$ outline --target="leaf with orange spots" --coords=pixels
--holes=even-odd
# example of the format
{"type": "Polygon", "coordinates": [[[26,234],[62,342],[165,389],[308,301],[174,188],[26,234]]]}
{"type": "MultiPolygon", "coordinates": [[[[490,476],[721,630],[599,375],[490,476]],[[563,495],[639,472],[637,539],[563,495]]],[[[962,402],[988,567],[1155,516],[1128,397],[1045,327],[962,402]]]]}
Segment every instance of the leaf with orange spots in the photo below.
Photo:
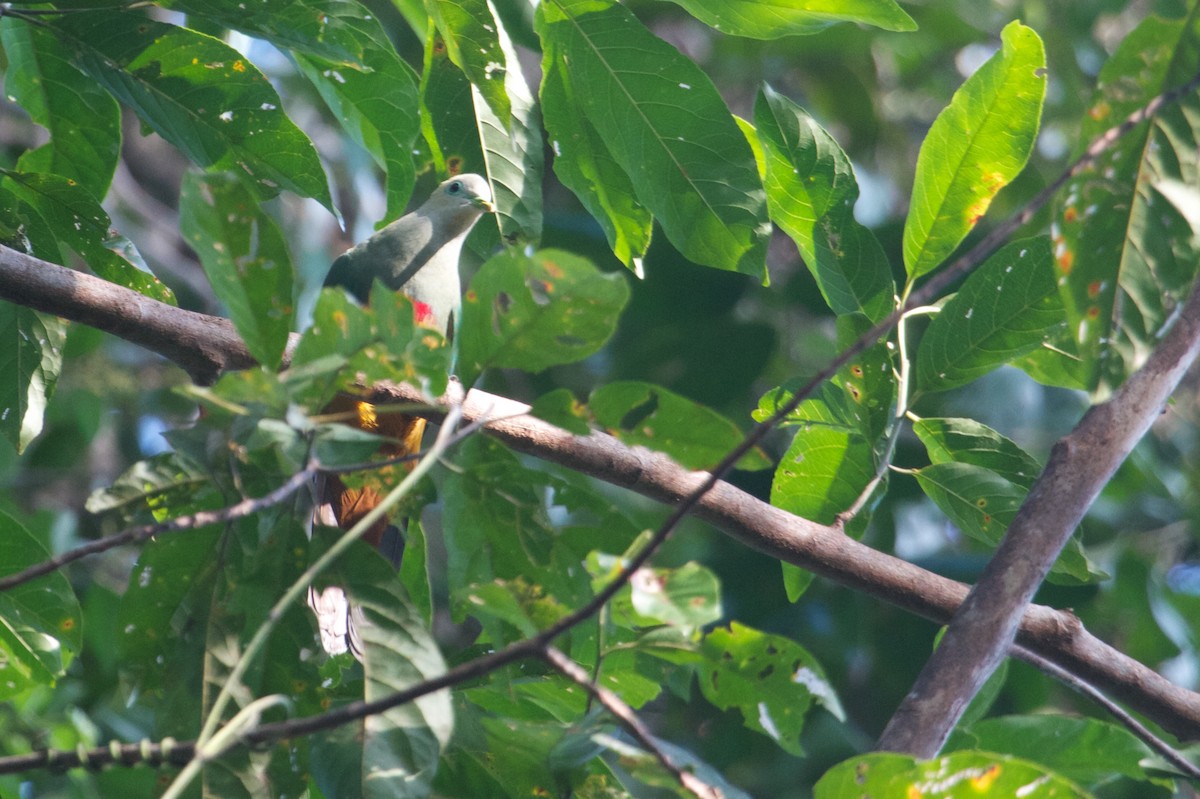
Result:
{"type": "Polygon", "coordinates": [[[538,373],[552,366],[578,361],[599,349],[613,333],[620,313],[628,300],[629,292],[624,275],[605,273],[579,255],[557,250],[543,250],[530,254],[509,250],[492,257],[472,279],[469,293],[464,297],[459,338],[459,377],[469,387],[485,368],[516,368],[538,373]]]}
{"type": "Polygon", "coordinates": [[[963,84],[932,125],[919,153],[903,244],[904,261],[910,281],[934,269],[948,257],[982,217],[994,196],[1022,170],[1032,151],[1039,125],[1046,84],[1045,55],[1041,40],[1033,30],[1014,21],[1002,31],[1002,48],[963,84]]]}
{"type": "MultiPolygon", "coordinates": [[[[56,572],[0,593],[0,699],[7,699],[38,685],[51,685],[60,677],[82,646],[82,611],[69,582],[61,571],[56,572]],[[48,645],[47,639],[57,642],[58,646],[48,645]]],[[[0,510],[0,561],[6,574],[17,572],[28,566],[48,560],[51,552],[14,517],[0,510]]]]}
{"type": "Polygon", "coordinates": [[[244,176],[259,199],[270,199],[285,189],[303,197],[312,197],[333,212],[329,185],[313,144],[283,111],[279,96],[265,75],[224,42],[188,29],[155,20],[142,13],[108,9],[59,15],[50,23],[64,47],[72,51],[72,63],[107,89],[114,97],[132,107],[145,123],[202,169],[231,170],[244,176]]]}
{"type": "Polygon", "coordinates": [[[842,799],[868,796],[872,799],[978,799],[982,797],[1021,797],[1025,799],[1087,799],[1090,795],[1050,769],[1036,763],[1006,755],[974,751],[961,751],[929,761],[918,761],[910,756],[890,753],[872,753],[843,761],[825,774],[814,787],[814,799],[842,799]]]}
{"type": "MultiPolygon", "coordinates": [[[[935,463],[916,471],[915,475],[923,491],[964,535],[993,549],[998,544],[1026,497],[1027,490],[985,467],[966,462],[951,461],[935,463]]],[[[1107,576],[1091,567],[1078,538],[1072,538],[1052,567],[1049,578],[1053,582],[1071,585],[1092,582],[1107,576]]]]}
{"type": "MultiPolygon", "coordinates": [[[[1069,331],[1083,361],[1086,387],[1104,392],[1119,384],[1155,347],[1193,281],[1200,252],[1187,219],[1153,189],[1156,183],[1169,179],[1195,184],[1195,156],[1200,138],[1200,95],[1192,92],[1160,109],[1151,120],[1132,129],[1064,187],[1054,228],[1058,284],[1069,321],[1069,331]]],[[[1187,82],[1200,68],[1200,11],[1194,7],[1187,18],[1175,20],[1147,17],[1127,36],[1100,72],[1097,87],[1080,124],[1078,150],[1162,92],[1187,82]]]]}

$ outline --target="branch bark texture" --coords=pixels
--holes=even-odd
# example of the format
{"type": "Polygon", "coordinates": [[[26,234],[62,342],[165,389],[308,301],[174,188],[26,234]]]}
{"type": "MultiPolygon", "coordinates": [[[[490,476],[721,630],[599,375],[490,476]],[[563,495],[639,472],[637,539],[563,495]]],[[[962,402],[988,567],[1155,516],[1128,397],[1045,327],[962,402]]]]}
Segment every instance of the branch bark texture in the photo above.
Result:
{"type": "Polygon", "coordinates": [[[1005,657],[1021,623],[1024,610],[1093,501],[1156,418],[1200,350],[1200,292],[1194,288],[1174,326],[1146,362],[1107,402],[1092,407],[1072,432],[1056,444],[1047,463],[980,578],[955,615],[939,645],[885,729],[877,748],[911,754],[924,760],[935,756],[981,685],[1005,657]]]}

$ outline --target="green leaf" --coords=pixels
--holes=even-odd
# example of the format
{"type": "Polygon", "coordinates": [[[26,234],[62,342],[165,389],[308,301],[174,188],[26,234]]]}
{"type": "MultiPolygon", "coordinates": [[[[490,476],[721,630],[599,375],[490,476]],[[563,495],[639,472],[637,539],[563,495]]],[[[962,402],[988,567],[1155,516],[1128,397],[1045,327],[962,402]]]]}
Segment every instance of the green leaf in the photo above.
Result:
{"type": "Polygon", "coordinates": [[[715,622],[723,616],[719,581],[714,573],[700,564],[690,562],[680,567],[671,569],[642,569],[635,573],[630,582],[632,607],[639,615],[656,623],[685,628],[698,627],[715,622]]]}
{"type": "Polygon", "coordinates": [[[853,505],[875,476],[874,459],[871,445],[859,434],[834,427],[816,425],[798,431],[781,459],[772,481],[771,504],[803,518],[822,524],[833,524],[839,515],[853,505]]]}
{"type": "Polygon", "coordinates": [[[412,193],[415,174],[412,152],[419,129],[417,82],[411,68],[400,58],[378,22],[357,4],[335,3],[343,34],[360,53],[361,66],[342,66],[317,53],[292,51],[292,56],[303,74],[315,87],[344,131],[367,152],[386,175],[387,221],[402,216],[412,193]],[[346,9],[356,10],[352,16],[346,9]]]}
{"type": "MultiPolygon", "coordinates": [[[[918,482],[925,493],[966,536],[992,547],[997,545],[1025,499],[1028,490],[1009,481],[987,468],[966,462],[935,463],[915,472],[918,482]]],[[[1092,582],[1108,575],[1091,569],[1078,538],[1071,538],[1050,570],[1049,579],[1053,582],[1070,585],[1092,582]]]]}
{"type": "Polygon", "coordinates": [[[1050,346],[1067,321],[1055,281],[1050,243],[1046,236],[1011,242],[997,252],[967,279],[958,293],[945,304],[922,337],[916,359],[917,387],[921,390],[944,390],[968,383],[1002,365],[1042,347],[1050,346]]]}
{"type": "MultiPolygon", "coordinates": [[[[729,420],[712,410],[658,386],[636,381],[619,381],[596,389],[589,398],[588,407],[595,421],[613,435],[626,443],[664,452],[688,469],[699,470],[712,468],[742,440],[744,433],[729,420]]],[[[739,468],[751,470],[767,468],[771,463],[760,450],[752,450],[737,463],[739,468]]]]}
{"type": "Polygon", "coordinates": [[[521,81],[519,67],[508,58],[508,53],[501,43],[502,27],[492,14],[487,0],[429,0],[427,6],[452,62],[463,71],[489,107],[501,131],[508,127],[513,110],[505,84],[511,69],[521,81]]]}
{"type": "MultiPolygon", "coordinates": [[[[1198,247],[1185,217],[1153,191],[1154,184],[1170,179],[1196,185],[1195,154],[1200,138],[1200,97],[1193,91],[1160,109],[1151,119],[1122,136],[1119,146],[1108,147],[1091,166],[1066,184],[1054,229],[1057,273],[1072,335],[1086,366],[1085,383],[1090,388],[1117,386],[1154,347],[1195,278],[1198,247]]],[[[1124,39],[1100,72],[1098,85],[1081,120],[1078,149],[1166,90],[1187,82],[1200,68],[1200,8],[1193,6],[1186,19],[1167,21],[1150,15],[1124,39]]]]}
{"type": "Polygon", "coordinates": [[[1111,723],[1095,719],[1047,715],[1009,716],[982,720],[954,733],[946,745],[946,750],[970,749],[1000,752],[1039,764],[1067,778],[1083,784],[1096,784],[1110,781],[1116,773],[1141,781],[1150,778],[1140,762],[1152,754],[1147,746],[1127,730],[1111,723]]]}
{"type": "MultiPolygon", "coordinates": [[[[369,552],[374,569],[356,569],[347,587],[352,601],[361,607],[366,622],[360,626],[364,649],[365,701],[378,700],[444,673],[447,667],[427,627],[407,600],[391,569],[369,552]]],[[[361,721],[364,732],[362,755],[363,797],[427,797],[441,754],[449,742],[454,722],[449,692],[432,693],[361,721]]]]}
{"type": "Polygon", "coordinates": [[[442,39],[432,29],[425,53],[425,62],[420,85],[421,129],[432,156],[432,172],[438,174],[487,173],[475,110],[472,85],[460,69],[452,62],[442,39]]]}
{"type": "Polygon", "coordinates": [[[324,407],[339,389],[370,384],[383,380],[411,383],[435,395],[443,392],[448,381],[449,348],[439,331],[416,325],[412,300],[377,283],[373,288],[368,309],[360,307],[339,289],[322,290],[313,314],[313,322],[301,337],[293,355],[292,365],[283,376],[297,397],[314,410],[324,407]]]}
{"type": "MultiPolygon", "coordinates": [[[[649,31],[624,7],[602,0],[551,0],[538,6],[539,33],[545,49],[546,82],[556,78],[572,87],[567,95],[608,146],[608,153],[630,179],[639,202],[655,215],[671,243],[692,262],[740,272],[765,280],[765,246],[770,233],[764,194],[750,148],[709,78],[693,63],[649,31]]],[[[552,141],[569,142],[574,130],[559,130],[552,126],[564,116],[546,118],[552,141]]]]}
{"type": "MultiPolygon", "coordinates": [[[[540,114],[522,72],[517,53],[499,20],[493,20],[500,61],[489,62],[488,68],[494,68],[483,86],[468,69],[474,88],[472,93],[482,149],[502,237],[510,245],[537,244],[541,240],[543,213],[542,199],[543,149],[540,114]],[[490,98],[496,94],[504,95],[508,108],[502,110],[490,98]]],[[[470,0],[485,6],[484,0],[470,0]]]]}
{"type": "Polygon", "coordinates": [[[554,68],[552,60],[544,65],[540,94],[546,129],[552,132],[551,146],[555,154],[553,164],[556,175],[579,199],[587,210],[601,225],[614,255],[637,275],[642,276],[642,262],[650,243],[653,219],[650,212],[638,199],[632,181],[609,151],[608,146],[582,110],[581,104],[574,96],[575,86],[568,80],[564,70],[554,68]]]}
{"type": "Polygon", "coordinates": [[[124,508],[126,519],[134,518],[136,513],[148,507],[156,508],[161,506],[165,497],[174,492],[191,495],[211,482],[211,476],[191,462],[187,457],[173,451],[163,453],[133,464],[108,487],[95,489],[89,496],[84,507],[89,513],[98,514],[124,508]]]}
{"type": "MultiPolygon", "coordinates": [[[[125,258],[115,250],[127,252],[132,248],[125,238],[112,235],[110,218],[93,196],[71,179],[52,174],[28,173],[0,170],[3,180],[0,185],[36,211],[45,222],[53,236],[80,256],[97,276],[173,306],[176,299],[170,289],[151,274],[125,258]]],[[[56,253],[37,252],[38,257],[64,264],[65,254],[60,251],[56,253]]]]}
{"type": "Polygon", "coordinates": [[[1009,439],[983,424],[970,419],[952,418],[927,418],[914,421],[913,431],[925,446],[932,463],[967,463],[987,469],[1016,485],[1028,490],[1042,471],[1042,464],[1009,439]]]}
{"type": "Polygon", "coordinates": [[[590,416],[587,406],[579,402],[568,388],[558,388],[540,397],[531,405],[530,414],[576,435],[587,435],[591,429],[589,424],[590,416]]]}
{"type": "Polygon", "coordinates": [[[620,312],[628,300],[629,290],[623,275],[603,273],[590,262],[574,254],[558,250],[543,250],[530,254],[506,250],[487,261],[472,280],[463,301],[459,348],[459,375],[464,385],[471,385],[486,368],[518,368],[532,372],[579,360],[598,350],[613,333],[620,312]]]}
{"type": "Polygon", "coordinates": [[[6,377],[0,384],[0,430],[18,452],[22,452],[42,432],[46,407],[54,392],[61,369],[68,323],[62,319],[6,302],[0,302],[0,340],[9,342],[0,348],[0,365],[0,374],[6,377]]]}
{"type": "Polygon", "coordinates": [[[836,314],[861,313],[876,323],[893,309],[895,289],[888,260],[873,233],[856,221],[853,212],[859,191],[850,160],[834,140],[806,111],[766,86],[759,93],[755,107],[755,123],[764,154],[766,177],[764,182],[772,220],[795,241],[826,302],[836,314]]]}
{"type": "MultiPolygon", "coordinates": [[[[64,674],[66,668],[83,645],[82,611],[65,574],[57,571],[0,593],[0,699],[8,699],[38,684],[49,685],[64,674]]],[[[0,561],[6,574],[15,573],[29,566],[49,560],[51,552],[15,518],[0,510],[0,561]]]]}
{"type": "Polygon", "coordinates": [[[807,712],[815,699],[837,718],[845,718],[840,704],[820,666],[810,653],[798,644],[782,636],[770,635],[734,622],[727,628],[717,628],[704,637],[701,651],[705,656],[698,682],[706,699],[721,710],[736,708],[741,712],[746,727],[768,736],[786,752],[798,756],[804,753],[799,741],[807,712]]]}
{"type": "Polygon", "coordinates": [[[22,154],[17,166],[20,171],[53,173],[75,181],[94,197],[101,198],[107,193],[120,153],[121,137],[119,107],[113,98],[71,65],[67,54],[48,31],[12,18],[0,19],[0,42],[6,58],[5,89],[9,97],[23,108],[35,122],[48,130],[50,142],[22,154]]]}
{"type": "Polygon", "coordinates": [[[921,762],[909,756],[889,753],[875,753],[855,757],[838,764],[820,779],[814,789],[814,799],[844,799],[851,796],[869,795],[874,799],[910,799],[915,792],[935,795],[940,799],[974,799],[980,796],[1020,796],[1024,799],[1088,799],[1089,795],[1062,777],[1039,766],[1016,758],[984,752],[963,751],[933,760],[921,762]],[[935,794],[929,794],[928,786],[937,786],[935,794]]]}
{"type": "Polygon", "coordinates": [[[123,666],[136,674],[144,688],[153,689],[169,684],[171,676],[163,671],[162,664],[183,649],[180,626],[190,621],[189,617],[205,606],[213,577],[215,550],[221,531],[214,527],[205,527],[179,535],[160,537],[147,542],[140,553],[120,605],[116,645],[123,666]]]}
{"type": "Polygon", "coordinates": [[[333,211],[328,184],[313,145],[282,111],[280,98],[264,75],[235,50],[216,39],[155,20],[138,13],[106,10],[65,14],[56,17],[52,26],[64,45],[73,51],[73,62],[115,96],[132,107],[146,123],[199,167],[246,173],[260,198],[272,198],[282,189],[315,199],[333,211]]]}
{"type": "Polygon", "coordinates": [[[994,196],[1019,173],[1027,161],[1036,138],[1046,83],[1044,50],[1041,40],[1033,30],[1014,21],[1003,29],[1001,49],[962,85],[931,127],[919,153],[909,213],[904,229],[904,260],[910,281],[934,269],[952,252],[986,212],[994,196]]]}
{"type": "MultiPolygon", "coordinates": [[[[167,0],[162,6],[184,12],[191,18],[199,17],[221,27],[240,31],[252,36],[266,40],[282,50],[289,50],[317,57],[329,63],[361,70],[369,59],[368,48],[362,36],[364,24],[372,22],[368,13],[361,5],[335,0],[260,0],[252,5],[235,0],[167,0]]],[[[382,36],[382,28],[375,22],[365,27],[382,36]]]]}
{"type": "Polygon", "coordinates": [[[198,174],[189,172],[184,178],[180,201],[180,226],[182,234],[198,255],[215,293],[229,311],[230,317],[251,353],[260,363],[271,369],[278,368],[294,319],[294,272],[284,236],[273,219],[263,211],[253,195],[238,176],[227,173],[198,174]]]}
{"type": "Polygon", "coordinates": [[[772,39],[785,36],[814,34],[838,22],[855,22],[891,31],[912,31],[917,29],[917,23],[892,0],[673,0],[698,19],[725,34],[761,39],[772,39]]]}

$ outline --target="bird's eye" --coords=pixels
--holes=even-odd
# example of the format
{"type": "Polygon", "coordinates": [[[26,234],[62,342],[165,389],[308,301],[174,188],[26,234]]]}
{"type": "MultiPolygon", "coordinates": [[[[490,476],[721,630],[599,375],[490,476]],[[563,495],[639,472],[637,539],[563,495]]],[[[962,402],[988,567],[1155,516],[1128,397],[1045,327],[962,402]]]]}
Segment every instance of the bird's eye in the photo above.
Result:
{"type": "Polygon", "coordinates": [[[462,188],[462,183],[459,181],[455,181],[450,183],[447,190],[450,194],[456,194],[460,192],[462,188]]]}

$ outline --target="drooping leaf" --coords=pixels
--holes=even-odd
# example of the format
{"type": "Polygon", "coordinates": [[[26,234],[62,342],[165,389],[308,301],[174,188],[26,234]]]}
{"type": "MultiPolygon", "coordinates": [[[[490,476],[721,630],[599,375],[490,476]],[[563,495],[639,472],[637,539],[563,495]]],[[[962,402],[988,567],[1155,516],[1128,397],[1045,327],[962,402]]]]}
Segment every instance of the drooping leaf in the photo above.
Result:
{"type": "Polygon", "coordinates": [[[216,295],[224,304],[251,354],[266,367],[275,369],[279,365],[295,316],[292,263],[283,234],[273,219],[263,211],[243,181],[230,173],[214,173],[202,176],[192,172],[185,175],[180,202],[180,228],[185,238],[197,253],[216,295]]]}
{"type": "Polygon", "coordinates": [[[905,224],[903,254],[910,281],[934,269],[952,252],[986,212],[994,196],[1020,172],[1029,158],[1038,129],[1046,84],[1045,55],[1041,40],[1033,30],[1013,21],[1002,31],[1002,48],[960,87],[949,104],[934,122],[919,152],[909,213],[905,224]]]}
{"type": "MultiPolygon", "coordinates": [[[[732,448],[739,444],[744,434],[730,421],[714,411],[658,386],[636,381],[618,381],[596,389],[589,397],[588,407],[595,421],[612,435],[631,445],[639,445],[666,453],[686,468],[697,470],[713,468],[732,448]]],[[[765,468],[771,464],[760,450],[752,450],[738,462],[738,467],[751,470],[765,468]]]]}
{"type": "Polygon", "coordinates": [[[432,0],[427,5],[451,60],[463,71],[485,101],[502,130],[508,127],[513,110],[506,82],[510,70],[515,68],[519,78],[519,68],[507,58],[508,54],[501,41],[503,26],[492,14],[487,0],[432,0]]]}
{"type": "Polygon", "coordinates": [[[22,452],[42,432],[46,407],[52,396],[62,367],[63,350],[68,326],[64,320],[5,302],[0,302],[0,340],[7,342],[0,349],[0,400],[0,431],[18,452],[22,452]]]}
{"type": "MultiPolygon", "coordinates": [[[[52,685],[79,652],[83,642],[82,611],[66,576],[60,572],[54,572],[0,593],[0,698],[8,699],[37,685],[52,685]]],[[[0,561],[6,574],[16,573],[29,566],[49,560],[51,553],[17,519],[0,510],[0,561]]]]}
{"type": "Polygon", "coordinates": [[[1064,778],[1042,767],[1014,757],[977,751],[960,751],[934,760],[919,762],[909,756],[890,753],[875,753],[859,756],[842,762],[826,773],[815,786],[814,799],[843,799],[848,796],[868,794],[875,799],[905,799],[925,790],[925,786],[938,786],[937,796],[941,799],[971,799],[978,796],[1019,796],[1029,799],[1089,799],[1089,795],[1064,778]]]}
{"type": "Polygon", "coordinates": [[[120,153],[121,136],[119,107],[112,97],[70,64],[69,55],[48,31],[11,18],[0,19],[0,40],[7,62],[5,89],[10,98],[24,109],[34,121],[49,132],[50,141],[21,155],[18,165],[19,171],[51,173],[76,181],[94,198],[103,198],[109,187],[120,153]]]}
{"type": "MultiPolygon", "coordinates": [[[[386,221],[402,217],[412,193],[414,179],[413,146],[419,131],[419,104],[416,79],[411,69],[399,56],[377,21],[366,13],[364,7],[353,3],[332,3],[327,19],[338,19],[341,46],[352,46],[361,65],[343,65],[307,47],[308,39],[296,44],[292,56],[302,72],[315,87],[344,131],[368,152],[386,176],[386,221]]],[[[289,40],[274,37],[270,40],[282,46],[289,40]]],[[[294,3],[301,8],[308,4],[294,3]]]]}
{"type": "Polygon", "coordinates": [[[54,32],[73,55],[73,63],[138,113],[140,118],[199,167],[246,173],[260,198],[271,198],[283,189],[317,200],[333,211],[329,187],[313,145],[282,111],[280,98],[265,76],[239,53],[218,40],[190,30],[156,21],[138,12],[108,10],[65,14],[54,17],[54,32]]]}
{"type": "Polygon", "coordinates": [[[551,146],[554,153],[554,170],[559,179],[578,197],[586,209],[601,225],[614,255],[637,275],[642,276],[642,262],[650,243],[653,218],[650,212],[638,199],[631,180],[609,151],[606,143],[583,111],[580,102],[573,95],[576,89],[563,70],[555,68],[552,62],[544,68],[540,96],[547,129],[552,131],[551,146]]]}
{"type": "Polygon", "coordinates": [[[176,300],[171,290],[154,276],[123,256],[123,252],[134,251],[128,241],[111,231],[111,220],[97,201],[82,186],[67,178],[53,174],[0,171],[3,178],[0,185],[36,211],[59,244],[57,253],[37,251],[38,257],[58,263],[65,263],[66,254],[60,247],[68,247],[81,257],[97,276],[173,306],[176,300]]]}
{"type": "Polygon", "coordinates": [[[486,367],[517,368],[536,373],[554,365],[574,362],[596,351],[613,333],[619,313],[629,298],[629,290],[623,275],[605,274],[584,258],[561,250],[543,250],[530,254],[509,250],[496,255],[483,265],[464,296],[460,331],[459,377],[469,386],[486,367]]]}
{"type": "MultiPolygon", "coordinates": [[[[501,60],[488,63],[483,84],[468,70],[468,76],[472,77],[474,106],[488,178],[493,188],[493,196],[501,234],[508,245],[538,245],[541,238],[543,213],[542,200],[543,146],[540,115],[536,103],[524,78],[516,51],[500,21],[492,20],[495,27],[496,53],[501,60]],[[492,99],[492,95],[503,95],[509,107],[504,109],[492,99]]],[[[483,0],[470,0],[484,6],[483,0]]]]}
{"type": "Polygon", "coordinates": [[[772,39],[785,36],[813,34],[840,22],[855,22],[891,31],[915,31],[918,25],[892,0],[762,0],[674,0],[701,21],[725,34],[762,39],[772,39]]]}
{"type": "Polygon", "coordinates": [[[913,431],[925,446],[932,463],[966,463],[985,468],[1013,483],[1026,489],[1030,488],[1042,469],[1042,464],[1010,440],[994,430],[972,419],[952,418],[924,418],[913,422],[913,431]]]}
{"type": "MultiPolygon", "coordinates": [[[[916,471],[915,475],[922,489],[965,535],[992,547],[997,545],[1026,498],[1027,490],[987,468],[973,463],[952,461],[933,464],[916,471]]],[[[1091,568],[1078,538],[1071,538],[1048,574],[1051,581],[1066,584],[1078,584],[1092,582],[1108,575],[1091,568]]]]}
{"type": "MultiPolygon", "coordinates": [[[[673,245],[695,263],[737,271],[765,280],[765,246],[769,233],[765,197],[749,146],[709,78],[697,66],[647,30],[626,8],[604,0],[551,0],[538,6],[539,32],[545,51],[546,82],[556,78],[571,86],[564,94],[607,144],[608,153],[630,180],[638,201],[653,213],[673,245]]],[[[556,118],[547,117],[551,140],[568,141],[578,128],[555,129],[556,118]]]]}
{"type": "MultiPolygon", "coordinates": [[[[1194,152],[1200,141],[1200,98],[1192,92],[1167,105],[1104,152],[1066,186],[1054,228],[1055,263],[1071,331],[1085,366],[1085,384],[1090,388],[1117,386],[1154,346],[1196,273],[1197,247],[1186,219],[1153,191],[1154,184],[1169,178],[1196,185],[1194,152]]],[[[1159,94],[1187,82],[1200,68],[1200,10],[1193,6],[1187,18],[1168,21],[1150,15],[1129,34],[1101,71],[1097,87],[1081,120],[1079,149],[1159,94]]]]}
{"type": "Polygon", "coordinates": [[[1050,243],[1047,237],[1038,237],[1010,243],[997,252],[967,279],[956,295],[945,304],[923,335],[916,357],[917,387],[921,390],[942,390],[965,384],[1002,365],[1042,347],[1050,346],[1067,321],[1055,281],[1050,243]]]}
{"type": "MultiPolygon", "coordinates": [[[[364,799],[379,797],[427,797],[442,752],[448,744],[455,724],[449,693],[444,691],[422,697],[366,719],[363,724],[362,783],[364,799]]],[[[364,647],[365,702],[382,698],[444,673],[447,667],[429,631],[407,599],[391,571],[380,560],[373,579],[352,579],[349,584],[350,598],[362,608],[364,619],[361,630],[364,647]]]]}
{"type": "Polygon", "coordinates": [[[860,192],[850,160],[835,141],[806,111],[766,86],[759,93],[755,108],[756,135],[763,148],[766,173],[765,184],[772,220],[795,241],[826,302],[836,314],[861,313],[876,323],[887,315],[894,304],[895,288],[887,258],[873,233],[854,219],[854,206],[860,192]]]}

